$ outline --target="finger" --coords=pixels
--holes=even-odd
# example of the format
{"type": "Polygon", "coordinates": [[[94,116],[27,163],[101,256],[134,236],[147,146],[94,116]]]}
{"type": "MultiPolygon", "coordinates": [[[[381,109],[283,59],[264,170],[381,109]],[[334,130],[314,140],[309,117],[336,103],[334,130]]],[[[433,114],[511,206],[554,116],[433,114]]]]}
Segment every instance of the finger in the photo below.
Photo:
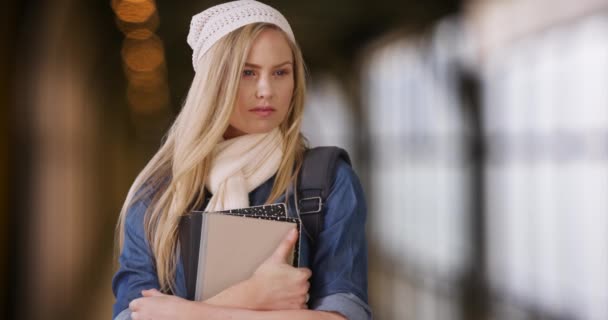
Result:
{"type": "Polygon", "coordinates": [[[147,290],[143,290],[141,291],[143,296],[146,297],[158,296],[162,296],[165,295],[156,289],[149,289],[147,290]]]}
{"type": "Polygon", "coordinates": [[[132,311],[137,311],[139,307],[139,299],[133,299],[129,304],[129,309],[132,311]]]}
{"type": "Polygon", "coordinates": [[[312,271],[310,269],[306,268],[298,268],[300,275],[303,280],[309,279],[312,275],[312,271]]]}
{"type": "Polygon", "coordinates": [[[277,248],[271,257],[271,259],[277,262],[286,263],[287,259],[291,252],[298,238],[298,233],[295,228],[289,231],[289,232],[282,241],[277,248]]]}
{"type": "Polygon", "coordinates": [[[304,297],[300,297],[302,298],[296,299],[298,300],[293,302],[295,302],[294,307],[296,309],[302,310],[303,309],[308,309],[308,307],[307,302],[304,301],[304,297]]]}
{"type": "Polygon", "coordinates": [[[297,299],[296,301],[299,306],[307,304],[309,300],[309,295],[307,294],[303,295],[300,295],[297,299]]]}
{"type": "Polygon", "coordinates": [[[306,281],[303,288],[305,293],[308,293],[310,288],[310,282],[306,281]]]}

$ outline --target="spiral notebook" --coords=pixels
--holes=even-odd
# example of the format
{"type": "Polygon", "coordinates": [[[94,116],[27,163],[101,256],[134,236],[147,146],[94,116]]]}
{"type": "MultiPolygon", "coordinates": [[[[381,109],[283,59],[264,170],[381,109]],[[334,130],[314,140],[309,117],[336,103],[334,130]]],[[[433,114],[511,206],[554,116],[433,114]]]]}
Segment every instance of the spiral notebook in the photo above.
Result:
{"type": "MultiPolygon", "coordinates": [[[[215,212],[205,212],[195,211],[181,218],[179,226],[180,255],[183,263],[185,280],[188,299],[200,301],[205,300],[217,294],[227,288],[250,277],[260,264],[272,254],[288,232],[295,227],[300,232],[300,219],[287,217],[285,204],[279,203],[270,205],[258,206],[215,212]]],[[[291,264],[298,267],[299,239],[291,256],[291,264]]]]}

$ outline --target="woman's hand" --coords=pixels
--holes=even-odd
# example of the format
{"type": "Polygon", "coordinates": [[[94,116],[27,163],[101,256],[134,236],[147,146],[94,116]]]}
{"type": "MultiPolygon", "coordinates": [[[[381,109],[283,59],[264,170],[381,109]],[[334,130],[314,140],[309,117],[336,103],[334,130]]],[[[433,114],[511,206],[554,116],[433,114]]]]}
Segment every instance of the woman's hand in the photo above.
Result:
{"type": "Polygon", "coordinates": [[[258,302],[259,310],[277,310],[306,309],[307,296],[310,285],[308,281],[312,274],[310,270],[305,268],[295,268],[286,262],[288,257],[298,238],[297,230],[293,229],[286,237],[271,256],[261,265],[257,269],[249,280],[253,284],[258,302]]]}
{"type": "Polygon", "coordinates": [[[243,308],[258,310],[290,310],[307,308],[308,290],[310,286],[308,280],[311,276],[311,270],[304,268],[295,268],[287,263],[287,259],[298,238],[297,229],[292,229],[270,257],[258,267],[251,278],[236,285],[205,301],[207,303],[220,306],[243,308]]]}
{"type": "Polygon", "coordinates": [[[134,299],[129,305],[132,320],[165,320],[188,319],[191,301],[186,300],[172,295],[167,295],[162,293],[155,289],[141,291],[143,295],[143,298],[134,299]]]}

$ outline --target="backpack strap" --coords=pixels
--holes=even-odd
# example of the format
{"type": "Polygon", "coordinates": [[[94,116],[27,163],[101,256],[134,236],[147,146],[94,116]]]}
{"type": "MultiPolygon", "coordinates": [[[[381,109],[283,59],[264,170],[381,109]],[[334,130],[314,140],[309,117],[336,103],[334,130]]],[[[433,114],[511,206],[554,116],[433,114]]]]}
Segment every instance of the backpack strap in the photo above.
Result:
{"type": "Polygon", "coordinates": [[[351,163],[348,153],[343,149],[336,147],[318,147],[306,150],[302,166],[299,174],[296,198],[296,204],[303,227],[305,232],[311,240],[314,247],[319,234],[322,230],[323,224],[324,205],[335,179],[335,172],[338,161],[342,159],[350,165],[351,163]]]}

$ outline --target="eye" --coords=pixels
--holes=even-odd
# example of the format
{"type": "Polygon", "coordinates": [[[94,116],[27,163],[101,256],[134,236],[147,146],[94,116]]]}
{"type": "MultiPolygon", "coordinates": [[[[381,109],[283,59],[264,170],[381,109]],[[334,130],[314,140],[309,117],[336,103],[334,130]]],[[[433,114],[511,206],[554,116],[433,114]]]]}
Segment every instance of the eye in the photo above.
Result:
{"type": "Polygon", "coordinates": [[[284,76],[288,74],[289,74],[289,70],[285,69],[280,69],[282,70],[277,70],[275,73],[275,75],[280,76],[284,76]]]}
{"type": "Polygon", "coordinates": [[[243,72],[243,76],[248,77],[255,76],[255,72],[254,71],[249,69],[245,69],[243,72]]]}

